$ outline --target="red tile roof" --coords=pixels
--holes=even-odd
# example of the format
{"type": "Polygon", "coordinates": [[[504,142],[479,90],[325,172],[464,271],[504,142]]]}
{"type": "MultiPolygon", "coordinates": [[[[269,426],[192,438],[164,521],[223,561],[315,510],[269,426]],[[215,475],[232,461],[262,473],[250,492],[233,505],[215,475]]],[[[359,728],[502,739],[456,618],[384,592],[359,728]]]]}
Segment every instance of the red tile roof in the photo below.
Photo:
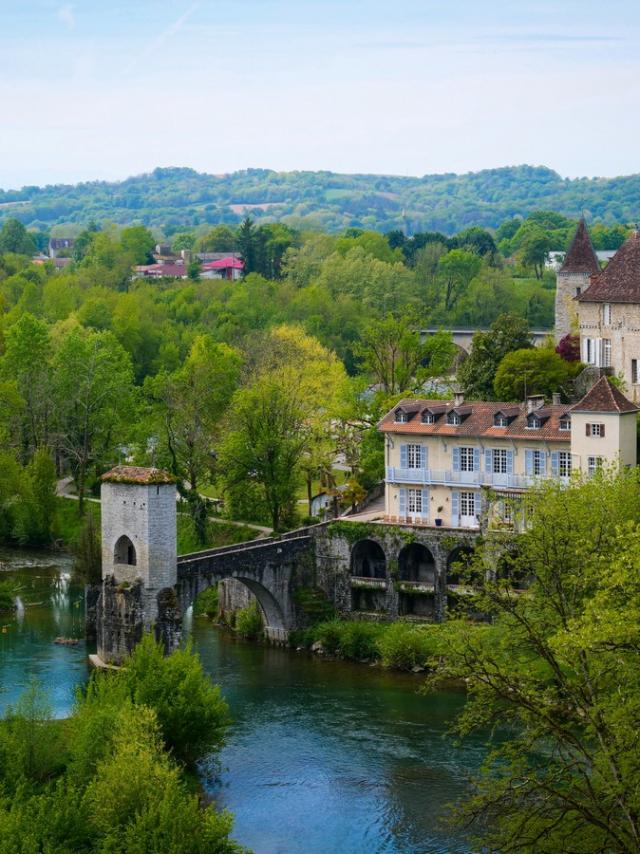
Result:
{"type": "Polygon", "coordinates": [[[554,441],[566,443],[570,443],[570,432],[560,429],[559,420],[570,410],[568,405],[552,405],[533,411],[543,420],[539,429],[527,428],[527,405],[501,402],[473,401],[465,402],[463,406],[456,407],[452,401],[406,399],[397,404],[392,410],[383,417],[378,426],[382,432],[409,434],[463,437],[521,439],[554,441]],[[459,426],[447,424],[446,412],[471,410],[459,426]],[[421,419],[423,410],[433,411],[445,407],[444,412],[433,424],[423,424],[421,419]],[[512,419],[507,427],[494,427],[494,416],[499,413],[508,414],[512,419]],[[395,422],[395,414],[398,409],[405,411],[410,419],[406,422],[395,422]]]}
{"type": "Polygon", "coordinates": [[[205,263],[202,266],[203,270],[216,269],[243,269],[244,265],[243,261],[237,258],[231,257],[225,257],[225,258],[205,263]]]}
{"type": "Polygon", "coordinates": [[[639,411],[639,407],[627,399],[608,377],[603,376],[578,403],[571,407],[572,411],[581,412],[614,413],[627,413],[639,411]]]}
{"type": "Polygon", "coordinates": [[[600,266],[590,238],[590,236],[584,219],[582,218],[579,223],[573,239],[559,272],[568,274],[579,273],[594,275],[600,273],[600,266]]]}
{"type": "Polygon", "coordinates": [[[640,303],[640,233],[635,232],[620,248],[610,261],[603,271],[591,277],[589,287],[576,299],[586,302],[592,301],[597,302],[640,303]]]}
{"type": "Polygon", "coordinates": [[[175,478],[167,472],[160,469],[135,466],[118,465],[103,475],[101,480],[105,482],[148,485],[146,484],[168,484],[175,483],[175,478]]]}

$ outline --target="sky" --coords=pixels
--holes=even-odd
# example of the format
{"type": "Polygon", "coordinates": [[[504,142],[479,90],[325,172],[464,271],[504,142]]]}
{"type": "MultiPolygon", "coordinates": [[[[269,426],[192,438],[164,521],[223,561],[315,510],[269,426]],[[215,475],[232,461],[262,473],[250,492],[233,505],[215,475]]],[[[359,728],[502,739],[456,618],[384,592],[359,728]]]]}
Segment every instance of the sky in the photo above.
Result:
{"type": "Polygon", "coordinates": [[[0,0],[0,188],[100,179],[117,180],[161,166],[188,166],[214,175],[251,167],[413,175],[470,171],[523,163],[549,166],[564,176],[609,176],[640,172],[640,3],[635,0],[405,0],[138,0],[0,0]]]}

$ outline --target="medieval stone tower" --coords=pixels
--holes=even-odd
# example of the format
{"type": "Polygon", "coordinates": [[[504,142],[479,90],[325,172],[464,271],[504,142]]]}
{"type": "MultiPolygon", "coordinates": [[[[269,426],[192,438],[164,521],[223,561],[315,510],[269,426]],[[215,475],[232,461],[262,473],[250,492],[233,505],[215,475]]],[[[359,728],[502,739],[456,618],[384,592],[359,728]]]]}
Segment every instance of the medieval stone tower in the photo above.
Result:
{"type": "Polygon", "coordinates": [[[581,218],[575,234],[562,266],[557,274],[555,305],[555,336],[556,342],[571,332],[572,327],[577,327],[577,312],[574,301],[589,285],[591,276],[600,272],[599,262],[593,248],[585,220],[581,218]]]}
{"type": "Polygon", "coordinates": [[[180,614],[174,588],[177,580],[176,517],[176,488],[174,479],[164,471],[128,466],[118,466],[103,476],[101,492],[102,518],[102,586],[96,609],[98,656],[106,663],[119,664],[130,653],[145,631],[153,630],[169,652],[179,642],[180,614]]]}

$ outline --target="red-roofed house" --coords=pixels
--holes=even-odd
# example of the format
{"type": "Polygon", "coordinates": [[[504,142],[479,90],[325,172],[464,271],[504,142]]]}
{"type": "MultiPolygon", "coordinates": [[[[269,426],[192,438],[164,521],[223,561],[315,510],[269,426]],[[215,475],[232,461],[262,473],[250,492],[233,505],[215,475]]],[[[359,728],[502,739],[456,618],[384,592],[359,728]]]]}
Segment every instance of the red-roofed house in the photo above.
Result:
{"type": "Polygon", "coordinates": [[[379,428],[385,435],[385,517],[386,521],[457,528],[477,528],[489,494],[498,496],[494,506],[501,519],[510,522],[514,503],[525,491],[543,478],[566,480],[576,471],[585,476],[593,475],[604,463],[636,466],[636,428],[638,407],[626,398],[606,377],[602,377],[580,402],[571,407],[558,402],[546,406],[542,397],[531,398],[524,404],[477,401],[465,401],[460,394],[452,400],[402,400],[380,421],[379,428]]]}
{"type": "Polygon", "coordinates": [[[229,256],[219,259],[203,263],[200,274],[201,278],[212,278],[232,280],[236,280],[241,278],[244,270],[244,264],[240,257],[236,255],[229,255],[229,256]]]}

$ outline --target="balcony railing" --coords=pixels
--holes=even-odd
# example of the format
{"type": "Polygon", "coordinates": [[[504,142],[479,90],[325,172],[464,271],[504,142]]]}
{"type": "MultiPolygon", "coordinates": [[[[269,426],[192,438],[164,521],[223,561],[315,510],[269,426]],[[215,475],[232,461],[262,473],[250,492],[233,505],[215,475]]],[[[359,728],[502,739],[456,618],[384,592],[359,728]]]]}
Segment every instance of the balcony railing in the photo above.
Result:
{"type": "Polygon", "coordinates": [[[551,475],[542,475],[532,476],[516,474],[497,473],[481,471],[461,471],[386,467],[386,483],[404,483],[427,486],[431,484],[469,486],[484,486],[500,488],[526,489],[532,486],[541,479],[551,475]]]}

